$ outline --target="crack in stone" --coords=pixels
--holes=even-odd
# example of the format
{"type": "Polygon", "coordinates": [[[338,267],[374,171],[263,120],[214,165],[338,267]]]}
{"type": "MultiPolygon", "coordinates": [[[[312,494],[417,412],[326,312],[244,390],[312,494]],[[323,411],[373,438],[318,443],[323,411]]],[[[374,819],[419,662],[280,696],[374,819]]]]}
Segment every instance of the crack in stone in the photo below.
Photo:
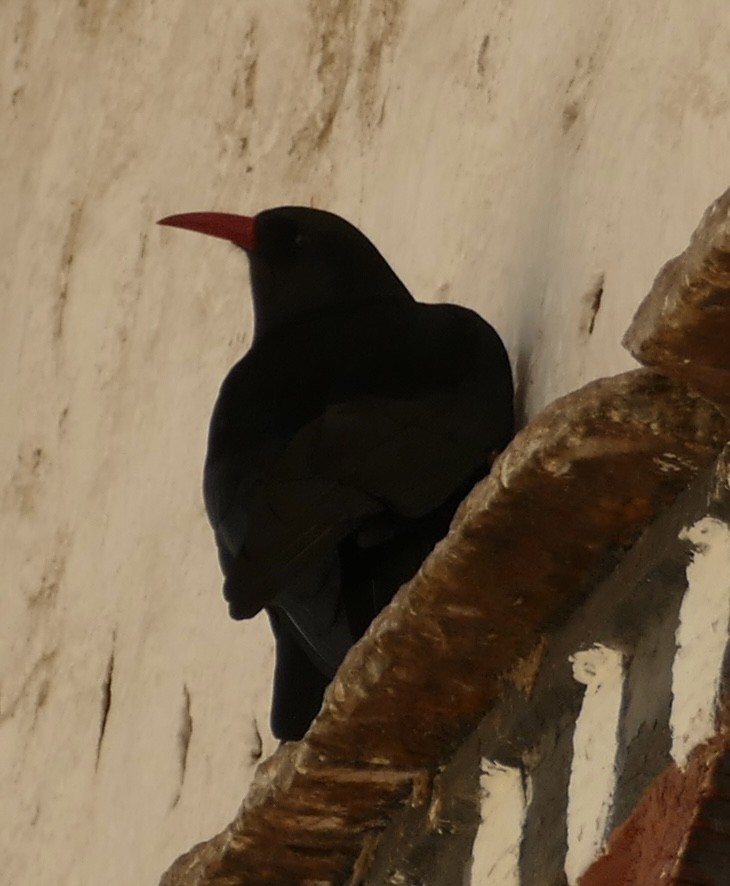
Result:
{"type": "Polygon", "coordinates": [[[193,723],[191,715],[191,697],[187,685],[183,684],[183,703],[181,711],[181,719],[177,737],[179,768],[179,780],[177,792],[170,807],[174,808],[178,803],[180,799],[184,782],[186,771],[189,748],[193,729],[193,723]]]}
{"type": "Polygon", "coordinates": [[[588,336],[592,336],[595,326],[597,316],[601,307],[604,292],[605,278],[605,274],[600,274],[597,278],[585,297],[585,301],[587,309],[587,315],[584,328],[588,336]]]}
{"type": "Polygon", "coordinates": [[[96,752],[95,769],[98,770],[103,742],[105,734],[112,701],[112,686],[113,680],[115,656],[113,639],[112,648],[108,661],[104,679],[102,684],[101,699],[101,711],[99,731],[96,752]]]}
{"type": "Polygon", "coordinates": [[[261,759],[263,752],[263,740],[255,717],[252,722],[253,732],[254,734],[252,747],[250,751],[250,758],[252,763],[256,763],[261,759]]]}

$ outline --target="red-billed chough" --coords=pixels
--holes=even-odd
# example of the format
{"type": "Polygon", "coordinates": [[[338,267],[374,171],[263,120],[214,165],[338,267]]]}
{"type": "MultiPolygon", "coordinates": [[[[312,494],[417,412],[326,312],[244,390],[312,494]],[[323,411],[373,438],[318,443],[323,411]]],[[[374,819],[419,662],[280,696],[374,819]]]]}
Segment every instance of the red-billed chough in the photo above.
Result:
{"type": "Polygon", "coordinates": [[[250,217],[208,212],[169,216],[159,223],[213,235],[236,243],[248,255],[254,311],[253,345],[223,381],[211,421],[204,475],[204,500],[215,535],[224,579],[223,591],[233,619],[250,618],[266,608],[277,641],[271,721],[274,734],[282,740],[300,739],[320,707],[323,691],[351,646],[447,530],[457,505],[513,435],[513,389],[509,360],[497,332],[478,315],[464,306],[417,303],[372,243],[352,225],[334,214],[304,207],[280,207],[250,217]]]}

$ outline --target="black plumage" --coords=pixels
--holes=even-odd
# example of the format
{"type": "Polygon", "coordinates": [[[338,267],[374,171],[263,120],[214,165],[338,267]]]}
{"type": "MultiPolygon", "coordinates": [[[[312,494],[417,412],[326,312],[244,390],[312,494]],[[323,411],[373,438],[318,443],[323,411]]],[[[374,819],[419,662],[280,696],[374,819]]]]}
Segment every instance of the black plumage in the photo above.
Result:
{"type": "Polygon", "coordinates": [[[196,213],[162,219],[162,223],[224,237],[245,249],[250,265],[255,327],[252,346],[224,380],[211,421],[204,477],[205,505],[215,533],[224,580],[224,593],[232,618],[250,618],[266,608],[277,642],[272,718],[273,734],[284,740],[301,738],[320,706],[322,693],[347,651],[445,533],[457,505],[476,480],[488,471],[493,455],[507,444],[513,433],[512,379],[507,354],[496,331],[473,311],[454,305],[416,303],[374,245],[352,225],[331,213],[300,207],[281,207],[250,218],[216,213],[196,213]]]}

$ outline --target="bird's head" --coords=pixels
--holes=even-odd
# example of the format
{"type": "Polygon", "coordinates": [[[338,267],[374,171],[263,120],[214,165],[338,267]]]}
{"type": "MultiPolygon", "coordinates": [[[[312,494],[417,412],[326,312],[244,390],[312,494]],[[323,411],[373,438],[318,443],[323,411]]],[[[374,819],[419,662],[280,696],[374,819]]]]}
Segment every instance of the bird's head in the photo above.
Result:
{"type": "Polygon", "coordinates": [[[306,207],[287,206],[264,211],[253,217],[213,212],[190,213],[170,216],[160,220],[160,224],[192,230],[228,240],[245,250],[250,264],[256,333],[259,337],[274,328],[293,321],[305,314],[337,307],[342,304],[385,299],[411,299],[409,293],[374,245],[354,226],[335,214],[306,207]]]}

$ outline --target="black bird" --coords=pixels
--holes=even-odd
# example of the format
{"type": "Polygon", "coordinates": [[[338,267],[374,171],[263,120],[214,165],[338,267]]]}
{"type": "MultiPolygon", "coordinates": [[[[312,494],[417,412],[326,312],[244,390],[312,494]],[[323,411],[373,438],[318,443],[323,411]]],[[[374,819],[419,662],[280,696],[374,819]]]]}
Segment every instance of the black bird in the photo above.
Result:
{"type": "Polygon", "coordinates": [[[254,313],[253,344],[224,380],[212,415],[204,474],[204,500],[215,535],[224,579],[223,592],[233,619],[248,619],[266,608],[277,643],[271,720],[274,735],[283,740],[301,739],[320,707],[323,692],[346,653],[447,530],[456,507],[475,481],[488,472],[494,454],[504,448],[513,434],[513,389],[509,360],[497,332],[473,311],[456,305],[417,303],[372,243],[351,224],[332,213],[301,207],[280,207],[250,217],[207,212],[169,216],[159,223],[225,238],[245,250],[249,260],[254,313]]]}

